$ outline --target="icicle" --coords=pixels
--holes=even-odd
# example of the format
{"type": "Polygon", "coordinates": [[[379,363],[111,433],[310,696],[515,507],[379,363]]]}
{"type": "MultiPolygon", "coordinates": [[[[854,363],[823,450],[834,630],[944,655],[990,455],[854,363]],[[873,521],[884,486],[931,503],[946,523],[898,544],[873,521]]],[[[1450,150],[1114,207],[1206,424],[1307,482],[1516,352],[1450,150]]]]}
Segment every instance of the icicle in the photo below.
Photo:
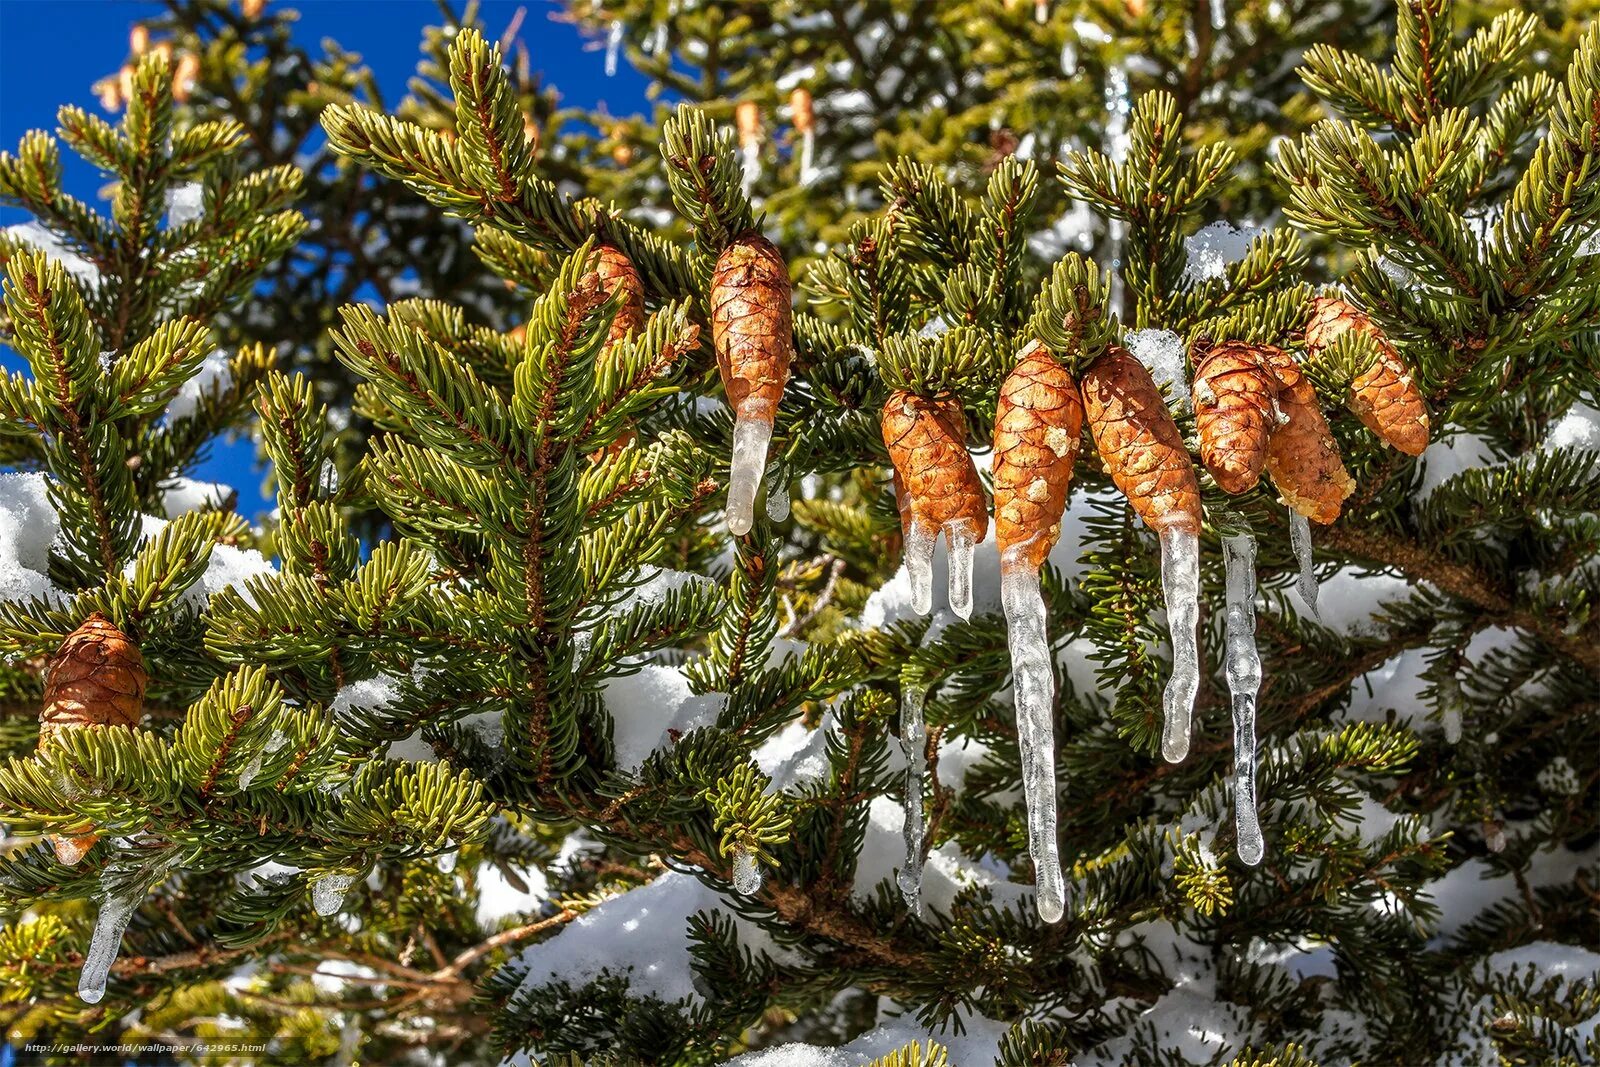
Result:
{"type": "Polygon", "coordinates": [[[1441,721],[1446,742],[1454,746],[1460,742],[1462,734],[1461,710],[1464,704],[1464,700],[1460,684],[1453,673],[1444,673],[1439,679],[1437,686],[1438,699],[1441,709],[1441,721]]]}
{"type": "Polygon", "coordinates": [[[1034,11],[1036,23],[1041,24],[1047,23],[1049,15],[1049,5],[1048,0],[1035,0],[1034,11]]]}
{"type": "Polygon", "coordinates": [[[1189,751],[1192,714],[1199,687],[1199,658],[1197,640],[1199,587],[1198,532],[1189,529],[1169,527],[1161,533],[1161,576],[1173,650],[1172,674],[1164,692],[1164,725],[1161,753],[1168,762],[1177,763],[1185,759],[1189,751]]]}
{"type": "Polygon", "coordinates": [[[1491,852],[1500,853],[1504,851],[1508,843],[1503,823],[1496,819],[1486,819],[1483,824],[1483,832],[1486,846],[1491,852]]]}
{"type": "Polygon", "coordinates": [[[664,21],[656,24],[646,46],[647,52],[653,56],[663,54],[668,50],[668,27],[664,21]]]}
{"type": "Polygon", "coordinates": [[[1262,671],[1255,636],[1255,539],[1250,533],[1244,533],[1223,538],[1226,579],[1226,675],[1231,695],[1234,730],[1235,819],[1238,857],[1249,866],[1260,862],[1264,849],[1256,807],[1255,759],[1256,745],[1255,728],[1256,706],[1262,671]]]}
{"type": "Polygon", "coordinates": [[[745,196],[749,197],[761,175],[760,144],[756,142],[750,142],[743,145],[741,149],[742,167],[742,190],[745,196]]]}
{"type": "Polygon", "coordinates": [[[1210,0],[1211,18],[1211,23],[1214,30],[1220,31],[1225,29],[1227,20],[1226,0],[1210,0]]]}
{"type": "Polygon", "coordinates": [[[275,730],[267,741],[239,774],[237,788],[242,791],[248,789],[259,774],[266,756],[283,748],[289,741],[288,735],[275,730]]]}
{"type": "Polygon", "coordinates": [[[790,517],[791,507],[789,488],[786,482],[775,483],[769,490],[766,499],[766,513],[769,519],[774,522],[784,522],[790,517]]]}
{"type": "Polygon", "coordinates": [[[907,857],[897,880],[905,900],[914,914],[922,915],[921,894],[923,863],[922,853],[924,840],[923,784],[926,768],[926,739],[923,711],[926,689],[902,680],[901,727],[901,741],[908,763],[906,782],[904,836],[907,857]]]}
{"type": "Polygon", "coordinates": [[[90,945],[82,966],[78,988],[79,997],[87,1003],[96,1004],[103,998],[109,973],[118,955],[122,939],[134,913],[145,898],[147,886],[142,881],[136,889],[113,895],[109,894],[101,903],[90,945]]]}
{"type": "Polygon", "coordinates": [[[1068,76],[1076,75],[1078,68],[1078,58],[1077,51],[1073,43],[1069,40],[1063,43],[1060,54],[1060,68],[1063,75],[1068,76]]]}
{"type": "Polygon", "coordinates": [[[936,545],[937,533],[914,523],[905,534],[904,554],[912,591],[912,607],[917,614],[925,616],[931,613],[932,602],[933,563],[936,545]]]}
{"type": "Polygon", "coordinates": [[[814,164],[815,144],[815,129],[807,129],[802,134],[801,140],[799,182],[803,186],[807,186],[814,182],[818,174],[814,164]]]}
{"type": "Polygon", "coordinates": [[[1318,618],[1318,585],[1313,564],[1310,519],[1291,508],[1289,519],[1291,546],[1298,562],[1299,571],[1296,586],[1298,592],[1314,618],[1318,618]]]}
{"type": "Polygon", "coordinates": [[[1037,909],[1041,918],[1050,924],[1059,921],[1064,912],[1064,888],[1058,852],[1056,809],[1055,753],[1053,731],[1054,679],[1038,570],[1024,563],[1007,559],[1002,565],[1001,592],[1012,666],[1014,699],[1028,824],[1030,854],[1035,868],[1037,909]]]}
{"type": "Polygon", "coordinates": [[[317,914],[324,916],[332,915],[339,911],[343,905],[345,893],[358,880],[355,874],[329,874],[316,879],[312,884],[312,898],[313,906],[317,914]]]}
{"type": "Polygon", "coordinates": [[[772,429],[772,422],[736,416],[728,491],[727,516],[729,532],[737,537],[748,534],[753,525],[754,502],[765,466],[772,429]]]}
{"type": "Polygon", "coordinates": [[[608,78],[616,75],[618,67],[618,61],[624,33],[623,23],[619,20],[615,20],[610,25],[607,39],[605,59],[605,73],[608,78]]]}
{"type": "Polygon", "coordinates": [[[976,541],[966,521],[948,524],[945,528],[948,559],[948,597],[951,610],[963,620],[970,619],[973,601],[972,574],[976,545],[976,541]]]}
{"type": "Polygon", "coordinates": [[[435,864],[440,873],[453,873],[456,868],[460,851],[453,849],[446,852],[440,853],[435,859],[435,864]]]}
{"type": "MultiPolygon", "coordinates": [[[[1119,64],[1108,69],[1105,97],[1108,114],[1105,153],[1114,164],[1125,161],[1129,144],[1128,125],[1131,103],[1126,67],[1119,64]]],[[[1111,260],[1109,305],[1114,311],[1122,306],[1123,283],[1122,259],[1126,228],[1123,220],[1112,218],[1109,223],[1110,255],[1111,260]]]]}
{"type": "Polygon", "coordinates": [[[751,851],[741,846],[735,850],[733,861],[733,884],[736,892],[747,897],[756,895],[760,891],[762,884],[762,872],[755,856],[751,851]]]}

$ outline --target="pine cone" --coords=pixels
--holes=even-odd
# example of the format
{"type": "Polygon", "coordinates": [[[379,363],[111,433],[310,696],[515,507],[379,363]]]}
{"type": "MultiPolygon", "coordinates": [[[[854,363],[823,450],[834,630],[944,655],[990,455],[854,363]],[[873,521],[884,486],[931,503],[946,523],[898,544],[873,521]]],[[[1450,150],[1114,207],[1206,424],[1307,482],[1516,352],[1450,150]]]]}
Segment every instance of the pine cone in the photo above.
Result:
{"type": "Polygon", "coordinates": [[[993,438],[995,524],[998,545],[1005,565],[1041,566],[1058,539],[1080,441],[1084,410],[1077,386],[1065,368],[1037,342],[1032,342],[1000,386],[993,438]]]}
{"type": "Polygon", "coordinates": [[[620,290],[623,295],[608,333],[607,344],[613,344],[642,329],[645,321],[644,288],[641,276],[627,255],[615,246],[603,244],[594,249],[589,276],[597,280],[605,296],[609,299],[620,290]]]}
{"type": "Polygon", "coordinates": [[[1127,351],[1114,345],[1083,374],[1081,384],[1085,413],[1097,448],[1114,483],[1124,493],[1141,519],[1158,533],[1174,527],[1199,532],[1202,520],[1198,480],[1179,430],[1147,369],[1127,351]]]}
{"type": "Polygon", "coordinates": [[[1284,420],[1272,433],[1268,446],[1266,468],[1287,505],[1316,522],[1327,525],[1337,520],[1343,503],[1353,490],[1355,484],[1343,465],[1339,450],[1320,407],[1312,384],[1293,357],[1280,348],[1261,345],[1260,352],[1278,380],[1278,404],[1284,420]]]}
{"type": "Polygon", "coordinates": [[[802,86],[798,86],[790,93],[790,103],[792,124],[795,130],[803,134],[813,129],[815,124],[813,98],[809,90],[802,86]]]}
{"type": "Polygon", "coordinates": [[[931,399],[902,390],[892,394],[884,406],[882,421],[883,437],[900,483],[904,487],[908,505],[901,508],[905,532],[918,526],[933,535],[952,523],[969,535],[974,543],[981,542],[987,533],[988,515],[981,481],[965,444],[965,425],[959,401],[949,394],[931,399]]]}
{"type": "Polygon", "coordinates": [[[793,352],[791,282],[780,250],[754,230],[735,240],[720,256],[714,269],[710,297],[713,342],[724,387],[736,415],[771,425],[787,379],[793,352]]]}
{"type": "Polygon", "coordinates": [[[1231,494],[1244,493],[1256,485],[1266,460],[1269,436],[1276,425],[1276,381],[1255,346],[1231,341],[1216,345],[1199,356],[1194,376],[1194,399],[1201,460],[1224,491],[1231,494]]]}
{"type": "Polygon", "coordinates": [[[1350,331],[1373,338],[1378,354],[1377,362],[1352,381],[1347,404],[1365,426],[1387,444],[1408,455],[1418,456],[1428,447],[1430,430],[1428,410],[1410,369],[1381,329],[1366,314],[1347,302],[1333,297],[1318,297],[1312,301],[1312,315],[1305,332],[1307,351],[1316,354],[1350,331]]]}
{"type": "MultiPolygon", "coordinates": [[[[66,638],[48,666],[38,745],[41,752],[68,730],[99,726],[134,728],[140,721],[148,676],[139,648],[103,615],[94,612],[66,638]]],[[[93,833],[80,835],[49,835],[60,861],[71,865],[98,840],[93,833]]]]}

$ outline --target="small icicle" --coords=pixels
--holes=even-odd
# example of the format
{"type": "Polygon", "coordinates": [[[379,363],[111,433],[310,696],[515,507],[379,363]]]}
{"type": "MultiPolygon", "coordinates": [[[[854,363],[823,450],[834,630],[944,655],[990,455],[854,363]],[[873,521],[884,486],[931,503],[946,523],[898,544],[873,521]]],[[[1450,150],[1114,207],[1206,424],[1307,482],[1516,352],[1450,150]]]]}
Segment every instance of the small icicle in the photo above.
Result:
{"type": "Polygon", "coordinates": [[[1438,701],[1441,707],[1441,721],[1446,742],[1452,745],[1458,744],[1462,736],[1462,725],[1461,710],[1464,704],[1464,698],[1460,684],[1453,673],[1445,673],[1437,682],[1438,701]]]}
{"type": "Polygon", "coordinates": [[[748,534],[753,525],[754,503],[765,466],[772,430],[772,422],[737,416],[734,429],[727,504],[727,519],[729,532],[737,537],[748,534]]]}
{"type": "Polygon", "coordinates": [[[624,26],[620,20],[615,20],[610,24],[607,40],[605,58],[605,73],[608,78],[616,75],[618,68],[618,61],[624,34],[624,26]]]}
{"type": "Polygon", "coordinates": [[[668,50],[668,28],[666,22],[659,22],[655,26],[646,46],[647,52],[653,56],[663,54],[668,50]]]}
{"type": "Polygon", "coordinates": [[[1486,846],[1491,852],[1500,853],[1504,851],[1508,843],[1503,823],[1497,819],[1486,819],[1483,824],[1483,832],[1486,846]]]}
{"type": "Polygon", "coordinates": [[[1049,15],[1049,4],[1048,0],[1035,0],[1034,11],[1036,22],[1041,25],[1047,23],[1049,15]]]}
{"type": "Polygon", "coordinates": [[[1063,43],[1060,54],[1060,67],[1062,75],[1071,76],[1078,72],[1078,55],[1074,44],[1069,40],[1063,43]]]}
{"type": "Polygon", "coordinates": [[[814,165],[815,143],[815,129],[807,129],[801,135],[799,184],[806,187],[814,182],[818,173],[814,165]]]}
{"type": "MultiPolygon", "coordinates": [[[[1108,71],[1105,98],[1108,115],[1105,132],[1105,152],[1113,164],[1125,161],[1129,143],[1128,129],[1131,100],[1126,68],[1121,64],[1112,66],[1108,71]]],[[[1114,311],[1122,306],[1123,292],[1122,260],[1126,229],[1126,222],[1113,217],[1108,224],[1111,266],[1110,275],[1109,307],[1114,311]]]]}
{"type": "Polygon", "coordinates": [[[918,615],[927,616],[932,610],[933,561],[935,553],[937,532],[915,523],[905,532],[904,556],[912,589],[912,608],[918,615]]]}
{"type": "Polygon", "coordinates": [[[322,876],[312,883],[312,900],[315,911],[321,916],[329,916],[338,912],[343,905],[345,893],[357,881],[357,876],[353,874],[334,873],[322,876]]]}
{"type": "Polygon", "coordinates": [[[976,541],[968,524],[964,522],[953,522],[945,527],[948,558],[948,595],[951,611],[964,620],[970,619],[973,603],[972,574],[976,545],[976,541]]]}
{"type": "Polygon", "coordinates": [[[440,873],[453,873],[456,868],[459,857],[459,850],[453,849],[446,852],[440,853],[435,859],[435,864],[440,873]]]}
{"type": "Polygon", "coordinates": [[[769,489],[766,500],[766,515],[772,522],[784,522],[790,517],[791,509],[791,502],[788,483],[784,482],[776,483],[769,489]]]}
{"type": "Polygon", "coordinates": [[[925,688],[902,681],[901,741],[908,765],[906,782],[904,836],[907,858],[896,880],[909,907],[917,916],[922,914],[921,896],[924,834],[923,785],[926,769],[926,738],[923,709],[926,692],[925,688]]]}
{"type": "Polygon", "coordinates": [[[760,892],[762,884],[762,872],[755,856],[750,850],[741,846],[736,848],[733,859],[733,884],[736,892],[742,896],[753,896],[760,892]]]}
{"type": "Polygon", "coordinates": [[[1313,564],[1310,519],[1291,508],[1289,519],[1291,546],[1298,563],[1297,591],[1314,618],[1318,618],[1318,585],[1313,564]]]}
{"type": "Polygon", "coordinates": [[[1173,651],[1172,673],[1164,693],[1164,725],[1161,753],[1168,762],[1177,763],[1185,759],[1189,751],[1192,716],[1200,681],[1197,636],[1199,613],[1199,540],[1197,531],[1173,526],[1161,532],[1161,577],[1173,651]]]}
{"type": "Polygon", "coordinates": [[[741,149],[742,169],[742,191],[746,197],[750,197],[761,174],[760,143],[745,143],[741,149]]]}
{"type": "Polygon", "coordinates": [[[1055,758],[1053,730],[1054,678],[1038,571],[1026,563],[1006,559],[1002,565],[1001,592],[1012,666],[1014,699],[1028,824],[1030,853],[1035,869],[1037,911],[1046,923],[1058,922],[1064,913],[1064,888],[1057,841],[1055,758]]]}
{"type": "Polygon", "coordinates": [[[81,969],[78,994],[85,1003],[96,1004],[103,998],[109,973],[118,955],[123,937],[133,915],[146,896],[149,883],[140,880],[135,887],[116,894],[109,893],[101,902],[90,944],[81,969]]]}
{"type": "Polygon", "coordinates": [[[1211,22],[1214,30],[1220,31],[1226,28],[1227,21],[1226,0],[1210,0],[1211,22]]]}
{"type": "Polygon", "coordinates": [[[1235,819],[1238,857],[1249,866],[1259,863],[1265,850],[1256,807],[1255,757],[1256,745],[1255,729],[1256,705],[1262,672],[1255,636],[1256,544],[1253,535],[1244,533],[1223,538],[1226,579],[1226,675],[1231,695],[1234,732],[1235,819]]]}

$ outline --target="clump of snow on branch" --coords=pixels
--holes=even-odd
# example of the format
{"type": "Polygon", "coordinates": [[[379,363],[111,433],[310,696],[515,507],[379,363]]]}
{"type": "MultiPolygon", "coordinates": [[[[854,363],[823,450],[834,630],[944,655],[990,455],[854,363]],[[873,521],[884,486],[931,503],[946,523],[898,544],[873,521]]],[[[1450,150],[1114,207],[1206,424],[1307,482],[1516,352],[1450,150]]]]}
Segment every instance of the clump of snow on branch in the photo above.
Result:
{"type": "Polygon", "coordinates": [[[101,279],[101,273],[95,265],[70,249],[63,239],[36,221],[7,227],[5,232],[14,239],[29,245],[42,252],[49,258],[61,265],[68,274],[91,289],[97,287],[101,279]]]}
{"type": "Polygon", "coordinates": [[[1172,331],[1161,329],[1130,330],[1125,337],[1126,347],[1146,368],[1157,385],[1163,389],[1179,411],[1187,410],[1192,403],[1187,375],[1187,347],[1182,338],[1172,331]]]}
{"type": "Polygon", "coordinates": [[[2,473],[0,477],[0,600],[19,600],[48,596],[56,591],[48,576],[50,547],[60,532],[59,517],[49,501],[45,475],[36,473],[2,473]]]}
{"type": "Polygon", "coordinates": [[[1225,220],[1209,224],[1185,240],[1187,259],[1184,276],[1192,285],[1225,278],[1227,266],[1244,258],[1252,241],[1266,231],[1262,228],[1249,225],[1237,226],[1225,220]]]}
{"type": "Polygon", "coordinates": [[[723,694],[696,695],[691,692],[687,677],[676,667],[647,663],[635,674],[609,679],[603,689],[604,704],[612,720],[612,741],[618,768],[636,772],[653,751],[668,747],[684,732],[713,724],[725,698],[723,694]]]}
{"type": "Polygon", "coordinates": [[[227,355],[220,351],[213,351],[206,356],[193,376],[184,383],[167,407],[166,415],[169,421],[193,416],[197,411],[203,398],[225,392],[232,383],[232,374],[227,355]]]}
{"type": "Polygon", "coordinates": [[[913,1014],[907,1014],[890,1020],[842,1045],[832,1048],[800,1043],[790,1043],[750,1053],[725,1061],[724,1067],[857,1067],[893,1053],[913,1041],[920,1041],[925,1048],[932,1041],[946,1047],[949,1065],[980,1065],[994,1062],[998,1058],[1000,1041],[1011,1028],[1009,1024],[992,1020],[977,1014],[957,1012],[961,1027],[952,1026],[936,1032],[918,1024],[913,1014]]]}
{"type": "Polygon", "coordinates": [[[177,226],[199,219],[203,214],[203,186],[195,181],[172,186],[166,193],[167,221],[170,226],[177,226]]]}
{"type": "Polygon", "coordinates": [[[162,504],[167,518],[172,519],[189,512],[200,511],[209,508],[215,510],[230,510],[237,495],[236,490],[225,484],[202,481],[185,477],[179,477],[161,485],[162,504]]]}

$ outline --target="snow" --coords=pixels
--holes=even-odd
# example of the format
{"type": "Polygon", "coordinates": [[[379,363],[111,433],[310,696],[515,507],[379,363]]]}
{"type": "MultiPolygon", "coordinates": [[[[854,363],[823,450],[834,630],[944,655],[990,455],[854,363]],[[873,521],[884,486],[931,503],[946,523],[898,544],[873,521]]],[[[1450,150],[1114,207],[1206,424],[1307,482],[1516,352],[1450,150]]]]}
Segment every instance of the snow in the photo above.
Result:
{"type": "MultiPolygon", "coordinates": [[[[718,894],[690,874],[671,871],[644,885],[602,902],[562,928],[559,933],[526,949],[515,963],[524,973],[516,996],[532,996],[542,986],[559,981],[578,988],[605,975],[625,976],[633,998],[652,998],[665,1003],[701,1004],[702,996],[695,990],[688,924],[695,912],[725,910],[718,894]]],[[[734,920],[741,945],[784,962],[793,962],[793,953],[777,947],[757,926],[735,915],[734,920]]]]}
{"type": "Polygon", "coordinates": [[[169,421],[189,417],[195,414],[199,408],[202,398],[225,391],[232,385],[232,374],[227,354],[220,351],[213,351],[207,355],[191,378],[184,383],[167,407],[166,416],[169,421]]]}
{"type": "Polygon", "coordinates": [[[984,761],[991,751],[990,747],[980,740],[960,734],[953,734],[938,747],[938,776],[941,787],[948,789],[955,795],[960,795],[965,788],[965,780],[971,770],[984,761]]]}
{"type": "Polygon", "coordinates": [[[1149,371],[1153,380],[1171,397],[1171,404],[1180,412],[1189,409],[1192,403],[1187,375],[1187,349],[1182,339],[1172,331],[1160,329],[1130,330],[1125,337],[1126,347],[1149,371]]]}
{"type": "Polygon", "coordinates": [[[1578,402],[1550,428],[1544,446],[1547,450],[1568,449],[1580,449],[1590,451],[1600,451],[1600,410],[1582,402],[1578,402]]]}
{"type": "Polygon", "coordinates": [[[50,547],[60,533],[59,517],[49,501],[46,476],[38,473],[0,473],[0,600],[19,600],[60,594],[48,577],[50,547]]]}
{"type": "MultiPolygon", "coordinates": [[[[1006,872],[966,857],[954,842],[949,842],[928,854],[922,879],[920,899],[924,908],[948,914],[959,894],[966,890],[990,887],[1000,904],[1019,902],[1032,896],[1031,887],[1004,881],[1006,872]]],[[[863,902],[869,900],[878,886],[886,881],[894,881],[899,871],[899,861],[904,855],[903,835],[905,816],[902,804],[892,797],[878,796],[869,803],[868,822],[859,855],[851,893],[853,898],[863,902]]]]}
{"type": "Polygon", "coordinates": [[[1207,281],[1225,279],[1227,265],[1243,259],[1251,242],[1266,231],[1247,224],[1241,227],[1226,221],[1218,221],[1210,224],[1185,239],[1187,254],[1185,277],[1192,285],[1207,281]]]}
{"type": "MultiPolygon", "coordinates": [[[[1426,892],[1440,912],[1436,933],[1442,937],[1451,938],[1491,906],[1503,900],[1524,901],[1522,891],[1513,875],[1500,872],[1484,859],[1473,857],[1428,885],[1426,892]]],[[[1572,882],[1579,870],[1594,868],[1600,861],[1600,845],[1592,845],[1580,851],[1571,850],[1558,843],[1551,843],[1532,854],[1524,878],[1530,891],[1546,886],[1572,882]]]]}
{"type": "Polygon", "coordinates": [[[391,705],[398,697],[398,679],[388,675],[381,674],[371,678],[348,683],[338,690],[329,708],[336,715],[342,715],[354,711],[383,709],[391,705]]]}
{"type": "Polygon", "coordinates": [[[1315,611],[1295,600],[1289,601],[1300,616],[1311,620],[1343,636],[1376,636],[1383,634],[1383,628],[1375,618],[1375,613],[1385,605],[1405,600],[1409,596],[1410,584],[1403,578],[1354,566],[1342,567],[1319,586],[1315,611]]]}
{"type": "Polygon", "coordinates": [[[1483,965],[1489,975],[1500,976],[1514,970],[1529,969],[1543,979],[1560,979],[1573,983],[1600,979],[1600,954],[1577,945],[1546,941],[1538,941],[1490,955],[1483,965]]]}
{"type": "Polygon", "coordinates": [[[1432,441],[1419,459],[1422,470],[1421,481],[1414,493],[1415,500],[1424,500],[1445,481],[1465,471],[1493,465],[1499,460],[1488,440],[1476,434],[1458,432],[1432,441]]]}
{"type": "Polygon", "coordinates": [[[825,713],[817,729],[808,728],[802,720],[796,719],[768,738],[752,755],[759,770],[771,780],[771,792],[786,790],[825,780],[829,771],[826,746],[827,735],[836,731],[831,713],[825,713]]]}
{"type": "Polygon", "coordinates": [[[998,1060],[1000,1041],[1010,1029],[1009,1024],[991,1020],[976,1014],[958,1012],[963,1032],[958,1034],[953,1026],[942,1032],[929,1031],[909,1015],[891,1019],[845,1044],[831,1048],[799,1043],[786,1044],[746,1054],[724,1062],[723,1067],[859,1067],[891,1053],[916,1040],[926,1046],[931,1042],[944,1046],[948,1052],[947,1063],[952,1067],[982,1067],[998,1060]]]}
{"type": "Polygon", "coordinates": [[[333,873],[319,877],[312,882],[311,889],[313,906],[317,914],[324,917],[333,915],[342,908],[346,892],[357,882],[357,875],[345,873],[333,873]]]}
{"type": "Polygon", "coordinates": [[[691,692],[687,677],[675,667],[648,663],[635,674],[608,679],[602,688],[605,706],[612,719],[612,737],[617,766],[624,771],[636,772],[653,751],[668,747],[675,742],[674,732],[679,734],[714,723],[724,699],[722,694],[695,695],[691,692]]]}
{"type": "Polygon", "coordinates": [[[203,214],[203,187],[200,183],[191,182],[169,187],[166,196],[168,226],[177,226],[199,219],[203,214]]]}
{"type": "Polygon", "coordinates": [[[226,484],[201,481],[185,477],[179,477],[161,486],[162,504],[167,518],[172,519],[189,512],[204,510],[208,507],[222,511],[237,492],[226,484]]]}
{"type": "Polygon", "coordinates": [[[97,287],[102,276],[94,264],[70,250],[62,239],[37,221],[8,226],[5,231],[9,236],[42,252],[50,259],[61,265],[68,274],[91,289],[97,287]]]}
{"type": "Polygon", "coordinates": [[[478,892],[475,915],[476,922],[482,928],[493,928],[508,916],[519,915],[536,910],[548,898],[548,879],[544,872],[536,868],[519,869],[517,873],[527,885],[526,892],[510,882],[500,868],[491,863],[482,863],[477,867],[476,878],[478,892]]]}

